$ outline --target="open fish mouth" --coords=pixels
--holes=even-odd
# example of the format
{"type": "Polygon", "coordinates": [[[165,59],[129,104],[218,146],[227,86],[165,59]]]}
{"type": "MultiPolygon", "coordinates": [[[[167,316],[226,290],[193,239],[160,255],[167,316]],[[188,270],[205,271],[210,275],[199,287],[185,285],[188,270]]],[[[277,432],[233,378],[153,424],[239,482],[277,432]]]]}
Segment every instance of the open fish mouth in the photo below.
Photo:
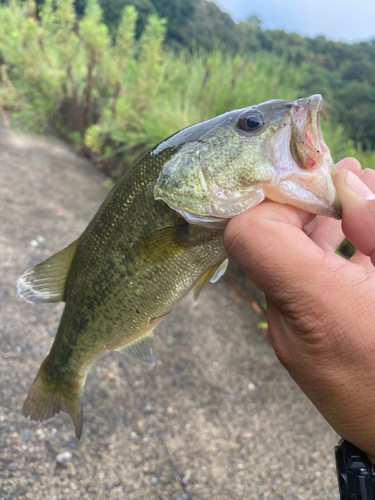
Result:
{"type": "Polygon", "coordinates": [[[292,111],[292,128],[291,151],[293,157],[299,167],[303,169],[310,170],[316,168],[319,164],[323,156],[329,156],[329,150],[323,138],[320,122],[320,112],[323,102],[323,98],[319,95],[314,95],[309,98],[297,100],[294,108],[292,111]]]}
{"type": "Polygon", "coordinates": [[[295,164],[289,171],[280,170],[280,177],[263,188],[264,193],[269,199],[281,203],[288,203],[315,214],[331,216],[337,219],[341,217],[341,207],[331,178],[336,172],[335,166],[323,137],[320,122],[320,112],[323,102],[321,95],[314,95],[308,98],[296,100],[290,114],[291,119],[290,152],[295,164]]]}
{"type": "Polygon", "coordinates": [[[313,95],[311,98],[296,100],[296,106],[294,109],[294,119],[297,126],[304,136],[309,145],[315,149],[318,153],[325,154],[329,151],[323,139],[320,123],[320,112],[323,102],[321,95],[313,95]]]}

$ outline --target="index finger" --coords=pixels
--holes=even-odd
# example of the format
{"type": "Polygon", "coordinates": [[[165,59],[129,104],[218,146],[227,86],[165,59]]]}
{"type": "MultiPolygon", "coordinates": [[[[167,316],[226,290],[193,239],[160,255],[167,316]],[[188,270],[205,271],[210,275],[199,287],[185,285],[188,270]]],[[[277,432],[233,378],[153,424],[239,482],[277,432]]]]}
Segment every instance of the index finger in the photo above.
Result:
{"type": "MultiPolygon", "coordinates": [[[[335,252],[344,238],[344,234],[342,230],[340,221],[324,216],[316,216],[304,229],[305,232],[310,238],[314,242],[325,251],[335,252]]],[[[345,169],[351,171],[360,178],[362,172],[360,163],[354,158],[346,158],[335,165],[338,171],[345,169]]]]}

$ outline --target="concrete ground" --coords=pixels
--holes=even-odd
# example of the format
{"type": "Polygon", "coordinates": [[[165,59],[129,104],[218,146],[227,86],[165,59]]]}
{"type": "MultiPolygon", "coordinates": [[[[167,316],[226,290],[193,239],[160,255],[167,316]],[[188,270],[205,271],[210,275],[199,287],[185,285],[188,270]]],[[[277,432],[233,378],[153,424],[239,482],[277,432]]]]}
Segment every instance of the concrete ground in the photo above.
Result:
{"type": "MultiPolygon", "coordinates": [[[[88,376],[84,402],[84,429],[81,441],[77,442],[70,419],[63,414],[43,424],[35,424],[22,417],[21,407],[39,366],[49,351],[62,311],[62,304],[27,304],[16,295],[16,278],[24,271],[62,248],[78,237],[92,217],[106,193],[101,176],[87,160],[76,157],[66,144],[52,136],[37,137],[14,133],[3,120],[0,125],[0,344],[2,356],[0,368],[0,500],[31,498],[35,500],[106,499],[165,500],[338,499],[333,452],[337,437],[278,362],[268,341],[261,332],[257,324],[265,318],[249,307],[249,298],[224,278],[207,288],[196,308],[187,297],[157,329],[154,344],[155,368],[111,352],[99,359],[88,376]]],[[[260,294],[248,282],[244,287],[256,298],[260,294]]]]}

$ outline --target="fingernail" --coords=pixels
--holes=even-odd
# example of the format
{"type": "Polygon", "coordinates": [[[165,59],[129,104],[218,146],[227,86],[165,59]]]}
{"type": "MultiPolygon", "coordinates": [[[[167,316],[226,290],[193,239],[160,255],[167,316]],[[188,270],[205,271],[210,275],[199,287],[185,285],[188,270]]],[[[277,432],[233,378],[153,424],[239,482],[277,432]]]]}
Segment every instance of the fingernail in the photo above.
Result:
{"type": "Polygon", "coordinates": [[[361,199],[366,200],[375,200],[375,194],[358,178],[355,174],[348,170],[345,181],[349,186],[361,199]]]}

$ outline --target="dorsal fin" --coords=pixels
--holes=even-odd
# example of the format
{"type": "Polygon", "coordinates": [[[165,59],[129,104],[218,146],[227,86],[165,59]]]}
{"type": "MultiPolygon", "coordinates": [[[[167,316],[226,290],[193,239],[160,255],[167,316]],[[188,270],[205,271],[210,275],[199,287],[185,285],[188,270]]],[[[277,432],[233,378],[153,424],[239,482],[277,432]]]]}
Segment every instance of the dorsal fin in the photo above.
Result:
{"type": "Polygon", "coordinates": [[[65,300],[65,284],[79,240],[77,239],[67,247],[55,254],[36,266],[28,270],[20,276],[17,282],[17,290],[19,295],[28,302],[38,303],[43,302],[59,302],[65,300]]]}
{"type": "Polygon", "coordinates": [[[133,342],[127,345],[116,350],[129,356],[137,360],[140,360],[150,365],[154,366],[154,361],[152,349],[153,331],[152,329],[150,332],[133,342]]]}

